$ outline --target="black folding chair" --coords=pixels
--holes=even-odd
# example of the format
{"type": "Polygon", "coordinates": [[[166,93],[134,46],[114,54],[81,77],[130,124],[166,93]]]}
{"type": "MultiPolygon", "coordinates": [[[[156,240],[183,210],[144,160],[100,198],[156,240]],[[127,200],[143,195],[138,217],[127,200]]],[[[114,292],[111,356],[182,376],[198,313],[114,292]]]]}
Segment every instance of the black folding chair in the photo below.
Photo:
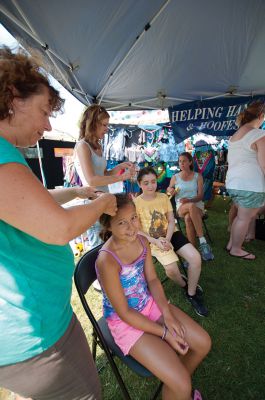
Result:
{"type": "MultiPolygon", "coordinates": [[[[85,295],[92,284],[96,279],[95,262],[99,251],[102,245],[99,245],[82,256],[78,262],[76,267],[74,277],[75,285],[84,309],[93,327],[92,340],[92,354],[95,362],[97,345],[101,347],[105,353],[122,392],[124,399],[131,400],[131,398],[116,364],[114,357],[116,356],[133,371],[142,377],[153,377],[152,373],[130,356],[124,356],[120,348],[116,345],[110,332],[106,321],[104,317],[102,317],[97,321],[94,316],[92,311],[87,302],[85,295]]],[[[159,394],[163,383],[160,383],[151,400],[155,400],[159,394]]]]}

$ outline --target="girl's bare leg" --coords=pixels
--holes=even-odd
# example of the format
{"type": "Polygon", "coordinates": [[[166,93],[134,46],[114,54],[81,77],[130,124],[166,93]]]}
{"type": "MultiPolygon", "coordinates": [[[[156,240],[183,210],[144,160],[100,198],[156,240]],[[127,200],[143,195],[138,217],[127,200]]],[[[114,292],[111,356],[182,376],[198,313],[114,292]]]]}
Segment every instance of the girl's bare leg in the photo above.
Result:
{"type": "Polygon", "coordinates": [[[164,383],[162,391],[162,400],[191,400],[191,389],[192,391],[190,373],[184,365],[177,353],[164,341],[160,338],[151,334],[144,333],[128,353],[155,375],[159,379],[164,383]]]}
{"type": "Polygon", "coordinates": [[[179,286],[184,287],[186,284],[185,280],[182,277],[178,266],[176,262],[173,262],[173,263],[166,265],[164,265],[165,271],[167,276],[179,285],[179,286]]]}
{"type": "Polygon", "coordinates": [[[201,269],[201,258],[200,254],[194,246],[190,243],[186,244],[180,248],[177,252],[178,256],[179,255],[187,261],[189,265],[188,271],[188,291],[189,295],[194,295],[196,292],[196,288],[200,277],[201,269]]]}
{"type": "Polygon", "coordinates": [[[172,305],[170,305],[171,310],[177,319],[182,323],[185,328],[185,339],[189,345],[189,352],[184,356],[179,356],[167,343],[156,336],[146,333],[145,332],[132,348],[129,354],[148,369],[164,383],[162,394],[164,400],[190,400],[191,396],[191,375],[208,353],[211,346],[211,340],[207,332],[202,329],[197,323],[179,309],[172,305]]]}
{"type": "Polygon", "coordinates": [[[189,372],[191,375],[197,367],[202,361],[206,356],[210,350],[211,346],[211,339],[207,332],[198,324],[186,314],[178,308],[173,305],[170,305],[171,310],[177,319],[182,323],[185,328],[185,339],[189,345],[189,349],[188,353],[184,356],[180,356],[183,363],[189,372]]]}

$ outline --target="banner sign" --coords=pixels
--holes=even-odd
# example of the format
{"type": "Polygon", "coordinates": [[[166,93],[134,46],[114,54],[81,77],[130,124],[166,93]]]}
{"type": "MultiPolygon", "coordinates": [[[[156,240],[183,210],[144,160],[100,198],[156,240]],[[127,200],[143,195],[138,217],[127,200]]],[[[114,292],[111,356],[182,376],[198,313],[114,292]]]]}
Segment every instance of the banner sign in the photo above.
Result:
{"type": "Polygon", "coordinates": [[[215,136],[231,136],[237,128],[235,122],[239,113],[245,109],[248,104],[258,100],[265,101],[265,95],[255,95],[257,96],[237,97],[226,97],[210,100],[195,101],[173,106],[168,108],[169,116],[176,142],[179,143],[191,136],[198,133],[203,133],[215,136]]]}

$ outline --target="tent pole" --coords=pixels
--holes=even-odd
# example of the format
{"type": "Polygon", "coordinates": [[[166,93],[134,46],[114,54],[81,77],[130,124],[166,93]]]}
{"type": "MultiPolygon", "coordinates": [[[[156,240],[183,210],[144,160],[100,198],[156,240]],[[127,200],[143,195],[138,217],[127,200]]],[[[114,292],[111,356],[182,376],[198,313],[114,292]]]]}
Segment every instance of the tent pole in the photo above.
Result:
{"type": "Polygon", "coordinates": [[[39,142],[37,142],[37,144],[38,157],[40,168],[42,180],[43,186],[47,188],[47,186],[44,173],[42,163],[40,151],[39,142]]]}

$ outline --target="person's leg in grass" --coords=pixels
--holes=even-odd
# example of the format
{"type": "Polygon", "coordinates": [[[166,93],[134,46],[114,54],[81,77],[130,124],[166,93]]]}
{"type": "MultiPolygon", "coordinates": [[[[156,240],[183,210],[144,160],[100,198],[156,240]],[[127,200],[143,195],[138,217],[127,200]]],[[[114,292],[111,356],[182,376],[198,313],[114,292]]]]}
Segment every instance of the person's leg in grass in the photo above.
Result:
{"type": "Polygon", "coordinates": [[[244,240],[245,242],[249,242],[255,239],[255,235],[256,219],[256,215],[252,218],[251,218],[247,232],[244,240]]]}
{"type": "Polygon", "coordinates": [[[208,309],[204,304],[202,296],[203,292],[201,287],[198,284],[200,276],[201,270],[201,258],[200,254],[191,243],[187,243],[177,250],[177,254],[183,258],[188,262],[188,267],[187,271],[188,275],[186,293],[187,300],[190,302],[194,309],[197,314],[204,317],[208,315],[208,309]]]}
{"type": "Polygon", "coordinates": [[[227,229],[229,233],[231,230],[231,229],[233,222],[237,215],[237,205],[234,203],[232,203],[229,210],[228,219],[228,229],[227,229]]]}
{"type": "MultiPolygon", "coordinates": [[[[195,230],[197,236],[199,240],[199,249],[201,254],[204,261],[209,261],[214,259],[214,254],[213,256],[212,250],[210,246],[207,242],[205,237],[203,233],[203,229],[202,220],[203,213],[201,209],[197,207],[195,203],[186,203],[182,205],[181,205],[178,210],[180,216],[185,218],[185,216],[188,212],[189,215],[195,230]]],[[[194,238],[191,237],[191,238],[194,242],[194,238]]],[[[188,238],[189,240],[189,237],[187,233],[188,238]]]]}
{"type": "Polygon", "coordinates": [[[258,212],[259,208],[245,208],[238,206],[238,210],[237,215],[233,222],[231,229],[230,237],[229,241],[227,245],[227,249],[229,250],[231,255],[240,257],[244,257],[250,260],[255,259],[255,255],[249,253],[243,249],[242,250],[242,245],[246,236],[247,231],[251,220],[258,212]]]}
{"type": "MultiPolygon", "coordinates": [[[[147,333],[144,333],[131,349],[129,354],[148,369],[164,383],[162,391],[162,400],[191,400],[191,375],[208,353],[211,347],[211,340],[207,332],[202,329],[197,323],[179,309],[172,305],[170,305],[171,310],[174,315],[181,323],[185,329],[185,339],[189,346],[187,354],[183,356],[179,356],[173,348],[168,344],[166,340],[161,340],[161,338],[147,333]]],[[[163,324],[162,317],[159,322],[163,324]]]]}

